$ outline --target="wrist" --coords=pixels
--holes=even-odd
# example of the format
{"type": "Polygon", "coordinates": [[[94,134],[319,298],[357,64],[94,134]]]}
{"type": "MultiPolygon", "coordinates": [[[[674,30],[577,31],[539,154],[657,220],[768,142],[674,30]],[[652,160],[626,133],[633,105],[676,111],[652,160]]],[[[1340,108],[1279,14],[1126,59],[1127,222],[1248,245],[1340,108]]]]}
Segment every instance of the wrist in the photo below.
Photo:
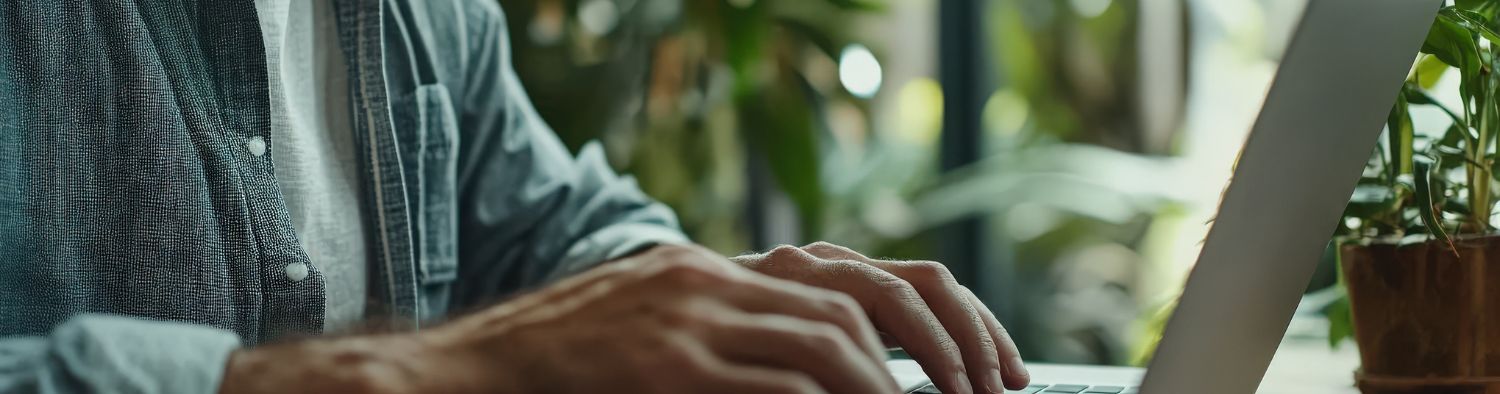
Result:
{"type": "Polygon", "coordinates": [[[418,368],[425,353],[423,343],[410,335],[386,335],[302,341],[234,351],[229,358],[219,394],[303,392],[394,393],[424,392],[418,368]]]}

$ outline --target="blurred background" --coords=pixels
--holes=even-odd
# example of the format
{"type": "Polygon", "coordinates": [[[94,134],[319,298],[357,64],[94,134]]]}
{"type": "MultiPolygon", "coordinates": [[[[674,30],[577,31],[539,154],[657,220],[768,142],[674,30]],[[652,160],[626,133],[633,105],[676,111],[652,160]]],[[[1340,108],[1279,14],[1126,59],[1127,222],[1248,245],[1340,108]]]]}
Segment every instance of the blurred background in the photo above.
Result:
{"type": "Polygon", "coordinates": [[[692,238],[727,255],[822,239],[886,258],[940,260],[996,310],[1030,361],[1138,365],[1155,340],[1212,219],[1214,208],[1305,0],[498,0],[506,9],[514,42],[516,68],[543,116],[574,151],[590,140],[602,141],[615,168],[635,175],[645,191],[675,208],[692,238]]]}

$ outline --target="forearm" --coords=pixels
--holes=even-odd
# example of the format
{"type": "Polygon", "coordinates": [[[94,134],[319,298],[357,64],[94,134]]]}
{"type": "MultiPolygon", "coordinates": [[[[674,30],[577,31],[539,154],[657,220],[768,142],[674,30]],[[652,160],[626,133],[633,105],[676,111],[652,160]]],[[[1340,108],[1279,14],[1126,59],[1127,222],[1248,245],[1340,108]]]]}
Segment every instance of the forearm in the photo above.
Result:
{"type": "Polygon", "coordinates": [[[224,379],[217,393],[224,394],[305,393],[416,393],[517,392],[480,379],[504,375],[508,369],[498,357],[474,358],[473,353],[464,350],[463,339],[440,326],[418,332],[396,333],[339,337],[323,337],[239,350],[233,353],[225,366],[224,379]]]}
{"type": "Polygon", "coordinates": [[[218,393],[225,394],[281,393],[292,387],[295,392],[336,392],[359,393],[393,392],[415,392],[411,390],[403,390],[401,377],[412,375],[407,363],[400,360],[399,355],[412,345],[393,336],[371,336],[310,340],[239,350],[232,354],[225,368],[225,377],[218,393]]]}

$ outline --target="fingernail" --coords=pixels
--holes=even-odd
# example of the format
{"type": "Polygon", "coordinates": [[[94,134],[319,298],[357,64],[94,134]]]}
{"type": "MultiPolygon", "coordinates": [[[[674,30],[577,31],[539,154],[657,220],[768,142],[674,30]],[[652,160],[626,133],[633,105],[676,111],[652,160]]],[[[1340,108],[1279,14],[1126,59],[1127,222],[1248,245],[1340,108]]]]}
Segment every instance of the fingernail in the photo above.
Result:
{"type": "Polygon", "coordinates": [[[1005,389],[1002,376],[999,369],[990,369],[986,381],[986,388],[989,393],[996,394],[1001,394],[1005,393],[1005,389]]]}
{"type": "Polygon", "coordinates": [[[971,394],[974,392],[972,387],[966,374],[962,372],[957,372],[952,375],[951,382],[953,382],[953,386],[959,394],[971,394]]]}
{"type": "Polygon", "coordinates": [[[1010,359],[1008,369],[1014,372],[1018,376],[1029,376],[1029,373],[1025,367],[1023,362],[1020,357],[1014,357],[1010,359]]]}

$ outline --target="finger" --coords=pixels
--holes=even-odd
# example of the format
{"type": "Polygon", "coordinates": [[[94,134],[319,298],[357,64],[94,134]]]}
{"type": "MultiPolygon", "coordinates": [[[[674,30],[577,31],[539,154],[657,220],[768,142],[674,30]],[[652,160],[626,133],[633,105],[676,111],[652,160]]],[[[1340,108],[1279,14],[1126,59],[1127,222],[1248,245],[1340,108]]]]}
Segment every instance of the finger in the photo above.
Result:
{"type": "Polygon", "coordinates": [[[971,380],[976,386],[981,387],[992,393],[1003,393],[1005,389],[1000,361],[994,340],[978,311],[966,298],[966,292],[938,262],[896,262],[872,260],[871,264],[907,280],[918,292],[946,330],[958,344],[971,380]]]}
{"type": "Polygon", "coordinates": [[[978,298],[969,288],[963,288],[967,299],[979,312],[991,337],[996,345],[996,350],[1004,368],[1004,379],[1007,387],[1017,391],[1030,383],[1029,373],[1025,367],[1017,347],[1005,328],[1000,323],[993,313],[978,298]]]}
{"type": "MultiPolygon", "coordinates": [[[[861,347],[863,356],[878,364],[885,360],[886,353],[873,326],[862,308],[848,295],[767,276],[744,269],[724,270],[708,269],[691,264],[652,266],[652,272],[641,276],[641,280],[630,281],[619,285],[618,293],[639,295],[639,302],[647,309],[658,308],[682,299],[684,294],[714,296],[746,312],[790,315],[805,319],[830,323],[840,328],[861,347]]],[[[597,313],[606,315],[639,313],[640,309],[630,302],[597,313]]]]}
{"type": "MultiPolygon", "coordinates": [[[[908,283],[895,275],[865,263],[848,260],[823,261],[809,254],[806,258],[830,265],[829,269],[841,272],[852,272],[859,277],[860,281],[834,280],[823,280],[821,284],[833,290],[849,294],[860,300],[870,318],[879,330],[895,340],[907,353],[922,366],[923,370],[939,389],[948,393],[969,393],[973,391],[963,363],[961,352],[952,338],[926,304],[921,295],[908,283]]],[[[799,277],[799,280],[817,281],[817,278],[799,277]]]]}
{"type": "Polygon", "coordinates": [[[830,324],[781,315],[737,313],[719,316],[706,335],[710,346],[726,359],[735,362],[774,367],[806,373],[819,383],[823,389],[831,393],[863,394],[868,393],[897,393],[899,388],[881,363],[871,361],[853,341],[840,329],[830,324]]]}
{"type": "Polygon", "coordinates": [[[874,361],[883,363],[887,355],[879,336],[862,307],[846,294],[768,277],[760,277],[755,280],[719,289],[725,297],[747,312],[784,314],[806,319],[831,323],[843,330],[845,334],[855,342],[866,356],[874,361]]]}
{"type": "MultiPolygon", "coordinates": [[[[842,247],[824,243],[817,243],[804,248],[818,257],[859,261],[884,271],[899,278],[918,294],[919,298],[903,297],[897,304],[906,313],[935,317],[937,327],[928,330],[947,334],[955,344],[962,361],[962,378],[953,378],[964,381],[971,387],[979,387],[990,393],[1003,393],[1005,387],[1002,371],[993,339],[973,305],[962,297],[964,293],[948,271],[940,264],[929,262],[900,262],[872,259],[842,247]]],[[[899,291],[906,291],[905,287],[895,286],[899,291]]],[[[904,345],[906,338],[897,335],[904,345]]],[[[915,359],[917,354],[908,348],[915,359]]]]}

